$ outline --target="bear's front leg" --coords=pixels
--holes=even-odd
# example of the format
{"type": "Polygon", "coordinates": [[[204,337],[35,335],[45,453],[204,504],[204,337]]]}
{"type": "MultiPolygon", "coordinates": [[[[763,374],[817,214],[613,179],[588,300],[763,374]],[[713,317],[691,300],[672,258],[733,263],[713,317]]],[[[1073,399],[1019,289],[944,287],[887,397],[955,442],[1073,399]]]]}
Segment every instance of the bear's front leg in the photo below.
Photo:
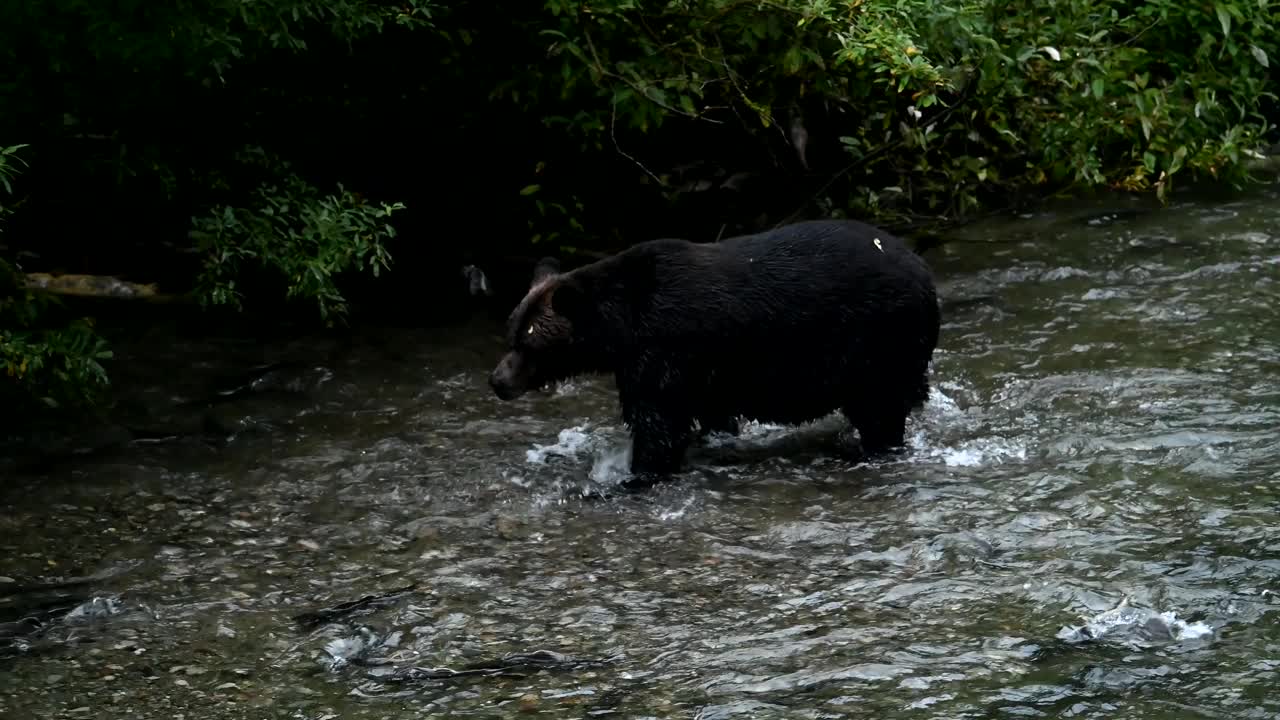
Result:
{"type": "Polygon", "coordinates": [[[664,479],[671,474],[679,471],[683,461],[684,454],[692,438],[692,424],[689,418],[675,417],[652,408],[642,408],[632,413],[629,422],[633,439],[632,456],[630,469],[633,477],[624,484],[628,488],[646,487],[664,479]]]}

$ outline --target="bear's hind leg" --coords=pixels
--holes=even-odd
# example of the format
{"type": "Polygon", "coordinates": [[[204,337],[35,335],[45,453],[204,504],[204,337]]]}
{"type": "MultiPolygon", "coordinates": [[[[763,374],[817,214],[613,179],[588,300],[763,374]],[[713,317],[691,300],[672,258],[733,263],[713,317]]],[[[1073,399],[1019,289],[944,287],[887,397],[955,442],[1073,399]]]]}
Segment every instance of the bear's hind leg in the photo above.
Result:
{"type": "Polygon", "coordinates": [[[843,406],[842,412],[859,434],[862,453],[868,459],[876,459],[899,451],[905,447],[905,427],[908,410],[896,404],[876,405],[857,404],[843,406]]]}
{"type": "Polygon", "coordinates": [[[914,363],[905,362],[897,368],[882,367],[882,371],[870,373],[879,380],[871,384],[847,388],[841,411],[858,432],[863,456],[870,459],[891,455],[905,450],[906,442],[905,433],[907,418],[928,400],[929,386],[926,361],[924,370],[914,363]]]}
{"type": "Polygon", "coordinates": [[[905,415],[898,415],[894,417],[886,417],[871,421],[864,420],[857,425],[864,454],[871,458],[877,458],[898,452],[905,448],[905,415]]]}

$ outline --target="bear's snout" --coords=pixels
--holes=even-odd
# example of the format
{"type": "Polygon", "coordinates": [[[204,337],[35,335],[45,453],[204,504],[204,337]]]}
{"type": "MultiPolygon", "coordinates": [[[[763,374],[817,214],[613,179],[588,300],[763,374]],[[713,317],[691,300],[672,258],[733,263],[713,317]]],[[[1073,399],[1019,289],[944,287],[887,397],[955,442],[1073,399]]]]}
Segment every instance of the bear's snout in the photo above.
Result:
{"type": "Polygon", "coordinates": [[[515,353],[506,353],[489,376],[489,384],[496,396],[505,401],[516,399],[524,393],[525,387],[520,369],[522,364],[515,353]]]}
{"type": "Polygon", "coordinates": [[[522,393],[517,388],[513,387],[505,377],[501,376],[497,370],[490,374],[489,383],[496,396],[505,401],[509,401],[518,398],[522,393]]]}

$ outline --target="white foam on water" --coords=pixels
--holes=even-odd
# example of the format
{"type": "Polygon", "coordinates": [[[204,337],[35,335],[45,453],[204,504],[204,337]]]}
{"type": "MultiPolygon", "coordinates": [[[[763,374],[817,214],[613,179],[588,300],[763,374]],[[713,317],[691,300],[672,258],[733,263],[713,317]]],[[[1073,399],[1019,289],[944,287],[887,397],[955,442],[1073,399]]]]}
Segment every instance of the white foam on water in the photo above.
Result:
{"type": "Polygon", "coordinates": [[[506,481],[520,488],[529,488],[532,484],[523,475],[515,474],[510,474],[505,472],[501,475],[506,481]]]}
{"type": "Polygon", "coordinates": [[[913,430],[908,439],[908,444],[913,450],[913,462],[941,462],[948,467],[965,468],[976,467],[1010,461],[1021,461],[1027,458],[1027,448],[1025,442],[998,437],[985,437],[957,443],[947,443],[936,435],[968,424],[971,419],[955,400],[934,386],[923,412],[912,424],[913,430]]]}
{"type": "Polygon", "coordinates": [[[1055,637],[1066,641],[1076,643],[1091,640],[1099,640],[1117,631],[1138,627],[1153,630],[1161,630],[1173,641],[1193,640],[1212,634],[1213,628],[1201,621],[1187,622],[1178,618],[1175,611],[1156,612],[1150,609],[1133,607],[1128,604],[1128,598],[1124,598],[1116,607],[1085,619],[1084,626],[1063,626],[1055,637]]]}
{"type": "MultiPolygon", "coordinates": [[[[921,413],[910,420],[908,444],[913,450],[910,462],[940,462],[948,467],[969,468],[1009,461],[1021,461],[1027,458],[1027,448],[1024,442],[997,437],[980,438],[956,444],[943,441],[938,434],[972,423],[972,419],[949,394],[936,386],[931,388],[929,398],[921,413]]],[[[629,437],[618,438],[614,428],[576,425],[560,430],[555,443],[535,445],[525,453],[528,465],[544,465],[552,457],[591,461],[588,476],[593,483],[605,486],[616,485],[629,477],[633,445],[629,437]]],[[[837,412],[805,425],[791,426],[748,420],[741,422],[737,436],[714,432],[705,439],[705,445],[711,448],[765,448],[781,439],[799,434],[824,433],[846,422],[837,412]]],[[[508,477],[509,481],[522,487],[530,485],[526,477],[508,477]]],[[[956,392],[964,392],[957,385],[956,392]]]]}
{"type": "Polygon", "coordinates": [[[328,663],[330,669],[335,670],[347,665],[351,660],[364,652],[366,648],[366,641],[361,636],[351,636],[349,637],[341,637],[330,640],[324,647],[324,651],[330,656],[328,663]]]}
{"type": "Polygon", "coordinates": [[[1040,279],[1047,282],[1079,277],[1090,277],[1092,273],[1078,268],[1067,266],[1063,266],[1046,271],[1042,274],[1040,279]]]}
{"type": "Polygon", "coordinates": [[[1080,298],[1086,301],[1101,300],[1106,300],[1120,298],[1124,298],[1128,296],[1128,292],[1122,289],[1112,288],[1093,288],[1084,293],[1080,298]]]}
{"type": "Polygon", "coordinates": [[[119,614],[122,609],[119,599],[112,596],[96,596],[68,612],[65,619],[70,621],[88,619],[100,618],[119,614]]]}
{"type": "Polygon", "coordinates": [[[1196,639],[1213,633],[1212,627],[1202,621],[1196,621],[1189,623],[1179,619],[1174,611],[1161,612],[1158,617],[1174,630],[1174,636],[1176,640],[1196,639]]]}
{"type": "Polygon", "coordinates": [[[978,449],[970,447],[971,448],[951,449],[941,449],[940,453],[935,454],[935,456],[940,456],[944,464],[949,467],[975,467],[981,465],[984,457],[983,453],[978,449]]]}
{"type": "Polygon", "coordinates": [[[620,447],[607,447],[596,453],[588,476],[592,481],[602,485],[615,485],[621,482],[630,475],[630,465],[632,453],[632,444],[628,441],[620,447]]]}
{"type": "Polygon", "coordinates": [[[1023,461],[1027,457],[1026,447],[1021,443],[998,438],[985,438],[952,448],[936,448],[928,455],[941,460],[947,467],[972,467],[1003,462],[1008,460],[1023,461]]]}
{"type": "Polygon", "coordinates": [[[965,412],[961,409],[956,401],[937,386],[931,386],[929,396],[923,410],[924,416],[930,420],[944,420],[964,416],[965,412]]]}
{"type": "Polygon", "coordinates": [[[763,446],[774,440],[794,432],[798,428],[749,420],[740,422],[739,432],[736,436],[724,433],[711,433],[705,440],[706,445],[713,448],[731,446],[763,446]]]}
{"type": "Polygon", "coordinates": [[[679,508],[668,509],[658,512],[657,517],[660,521],[667,522],[682,519],[695,504],[695,497],[687,497],[679,508]]]}
{"type": "MultiPolygon", "coordinates": [[[[633,445],[628,437],[619,443],[612,433],[613,427],[590,428],[584,425],[577,425],[562,430],[558,433],[557,442],[545,445],[537,444],[525,452],[528,465],[545,465],[550,457],[559,457],[577,461],[589,457],[591,465],[588,475],[592,482],[602,485],[616,485],[628,477],[633,445]]],[[[515,484],[526,487],[531,484],[526,478],[508,478],[515,484]]]]}
{"type": "Polygon", "coordinates": [[[580,451],[592,445],[592,437],[584,426],[574,426],[560,431],[556,443],[547,445],[534,445],[533,449],[526,451],[527,462],[531,464],[544,464],[549,456],[557,456],[571,458],[577,458],[580,451]]]}
{"type": "Polygon", "coordinates": [[[552,393],[553,397],[570,397],[578,394],[582,390],[582,385],[578,380],[570,379],[557,384],[552,393]]]}

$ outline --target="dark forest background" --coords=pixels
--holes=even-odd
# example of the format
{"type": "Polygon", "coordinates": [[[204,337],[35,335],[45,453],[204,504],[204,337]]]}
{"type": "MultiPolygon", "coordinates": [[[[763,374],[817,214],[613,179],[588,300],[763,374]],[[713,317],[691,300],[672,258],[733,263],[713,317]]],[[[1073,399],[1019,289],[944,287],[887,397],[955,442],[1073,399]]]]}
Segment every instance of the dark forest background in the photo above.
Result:
{"type": "Polygon", "coordinates": [[[1242,186],[1276,139],[1277,4],[1266,0],[1154,1],[731,0],[455,2],[351,0],[192,0],[172,3],[0,0],[0,402],[6,407],[74,408],[97,402],[108,383],[110,345],[92,323],[100,313],[167,302],[207,317],[319,323],[435,322],[470,298],[462,267],[477,264],[500,293],[495,308],[520,293],[533,260],[554,253],[571,265],[657,235],[709,240],[813,216],[846,216],[877,222],[921,242],[934,242],[956,224],[1064,194],[1093,190],[1148,193],[1163,201],[1188,182],[1242,186]]]}

